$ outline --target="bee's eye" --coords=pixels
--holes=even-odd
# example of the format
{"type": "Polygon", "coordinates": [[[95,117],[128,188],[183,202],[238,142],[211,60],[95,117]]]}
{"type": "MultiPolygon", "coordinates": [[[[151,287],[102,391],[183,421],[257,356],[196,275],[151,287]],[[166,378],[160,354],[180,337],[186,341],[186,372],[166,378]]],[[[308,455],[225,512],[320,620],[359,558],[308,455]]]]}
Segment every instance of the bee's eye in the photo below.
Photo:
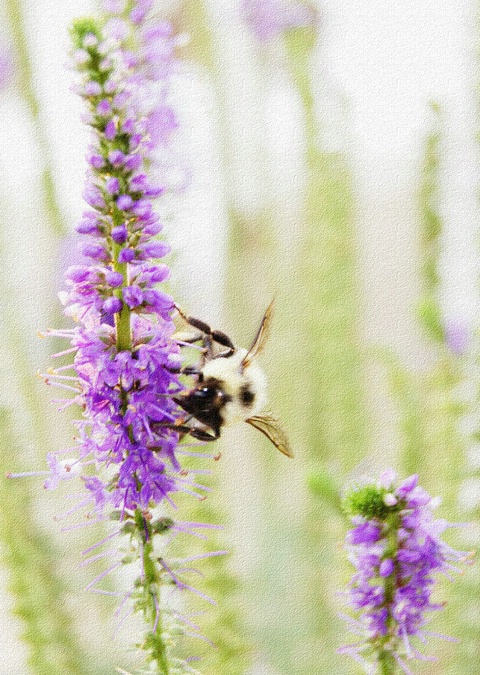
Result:
{"type": "Polygon", "coordinates": [[[215,392],[212,388],[208,387],[201,387],[194,390],[194,396],[200,398],[207,398],[212,397],[215,393],[215,392]]]}

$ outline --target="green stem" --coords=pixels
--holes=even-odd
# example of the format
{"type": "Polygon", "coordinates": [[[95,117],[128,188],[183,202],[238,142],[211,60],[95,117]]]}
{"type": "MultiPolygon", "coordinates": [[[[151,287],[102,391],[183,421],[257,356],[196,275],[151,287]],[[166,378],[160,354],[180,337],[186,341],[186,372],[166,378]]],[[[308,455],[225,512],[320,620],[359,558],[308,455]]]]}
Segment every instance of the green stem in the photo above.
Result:
{"type": "MultiPolygon", "coordinates": [[[[139,537],[142,542],[143,592],[144,594],[142,606],[145,620],[152,628],[147,637],[146,644],[153,660],[157,662],[159,670],[159,675],[169,675],[170,671],[168,661],[166,646],[163,639],[163,628],[160,609],[159,575],[153,558],[152,531],[141,510],[137,509],[135,513],[135,523],[139,537]]],[[[121,311],[115,315],[115,321],[117,336],[116,344],[119,351],[132,349],[131,318],[131,310],[125,303],[121,311]]],[[[114,270],[121,273],[125,279],[119,292],[128,285],[128,264],[118,262],[118,255],[121,248],[118,244],[113,245],[114,270]]],[[[131,426],[128,431],[133,442],[133,431],[131,426]]],[[[125,402],[127,397],[124,392],[125,402]]]]}
{"type": "MultiPolygon", "coordinates": [[[[117,341],[117,347],[118,351],[132,350],[131,317],[131,310],[124,301],[121,312],[115,314],[115,322],[117,341]]],[[[121,273],[124,280],[121,287],[117,291],[117,295],[121,298],[123,289],[128,286],[129,281],[128,276],[128,267],[127,263],[122,263],[117,260],[121,249],[121,245],[113,243],[113,257],[114,261],[113,266],[114,271],[121,273]]],[[[120,224],[119,218],[114,215],[114,225],[120,224]]]]}
{"type": "MultiPolygon", "coordinates": [[[[397,670],[397,665],[391,650],[387,650],[383,648],[384,644],[395,639],[391,634],[391,628],[395,621],[390,610],[394,599],[396,584],[396,568],[389,576],[385,577],[384,586],[384,606],[388,609],[388,614],[386,622],[387,631],[387,635],[382,639],[383,643],[378,654],[378,661],[380,668],[381,675],[393,675],[397,670]]],[[[387,522],[388,529],[387,534],[387,546],[385,551],[384,558],[395,558],[398,548],[397,532],[399,527],[398,516],[394,515],[387,522]]]]}
{"type": "Polygon", "coordinates": [[[380,669],[380,675],[395,675],[397,670],[397,666],[394,658],[390,651],[382,651],[379,655],[378,661],[380,669]]]}
{"type": "Polygon", "coordinates": [[[44,167],[41,178],[43,190],[44,205],[54,234],[59,237],[65,236],[67,230],[55,196],[53,162],[49,143],[42,123],[39,104],[34,87],[34,80],[22,13],[21,0],[5,0],[5,7],[13,40],[16,48],[17,78],[19,90],[23,97],[32,116],[35,128],[35,134],[40,147],[44,167]]]}
{"type": "Polygon", "coordinates": [[[142,553],[144,601],[143,608],[146,621],[153,626],[152,630],[147,639],[147,644],[153,660],[157,662],[159,670],[159,675],[169,675],[170,671],[166,646],[163,637],[163,628],[160,608],[160,586],[157,568],[153,559],[152,531],[142,512],[138,508],[135,512],[135,522],[143,544],[142,553]]]}
{"type": "Polygon", "coordinates": [[[124,305],[120,313],[115,315],[115,324],[117,332],[117,345],[118,351],[131,350],[132,344],[130,326],[130,310],[128,306],[124,305]]]}

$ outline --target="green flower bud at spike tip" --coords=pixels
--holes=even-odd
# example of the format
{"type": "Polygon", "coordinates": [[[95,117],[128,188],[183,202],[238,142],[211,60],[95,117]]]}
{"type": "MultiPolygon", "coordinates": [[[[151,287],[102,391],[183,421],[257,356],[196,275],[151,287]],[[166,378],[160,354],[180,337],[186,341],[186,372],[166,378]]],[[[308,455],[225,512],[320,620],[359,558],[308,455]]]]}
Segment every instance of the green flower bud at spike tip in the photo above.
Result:
{"type": "Polygon", "coordinates": [[[384,488],[381,488],[375,485],[367,485],[360,487],[353,487],[348,490],[342,501],[342,509],[347,516],[362,516],[368,519],[375,518],[382,520],[388,515],[389,508],[385,502],[385,497],[388,491],[384,488]]]}
{"type": "Polygon", "coordinates": [[[100,22],[94,18],[90,17],[83,17],[74,21],[70,31],[72,41],[75,48],[81,49],[87,46],[84,42],[86,36],[91,35],[95,37],[98,43],[101,39],[102,35],[102,31],[100,22]]]}

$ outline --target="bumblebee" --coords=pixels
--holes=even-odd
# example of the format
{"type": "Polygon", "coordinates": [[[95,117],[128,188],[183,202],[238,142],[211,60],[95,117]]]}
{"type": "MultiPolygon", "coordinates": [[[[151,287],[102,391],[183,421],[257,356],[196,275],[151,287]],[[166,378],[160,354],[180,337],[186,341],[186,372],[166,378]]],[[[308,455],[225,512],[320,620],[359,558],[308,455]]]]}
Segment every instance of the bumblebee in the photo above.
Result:
{"type": "Polygon", "coordinates": [[[200,342],[202,350],[202,360],[199,366],[188,366],[182,369],[183,373],[193,376],[196,380],[195,386],[172,399],[189,415],[178,427],[179,432],[187,433],[200,440],[209,442],[220,438],[222,427],[244,421],[260,431],[286,456],[293,457],[293,453],[286,435],[274,417],[264,411],[267,387],[265,374],[255,360],[263,349],[268,339],[273,311],[273,300],[265,312],[256,335],[249,349],[237,348],[228,336],[220,331],[211,329],[209,325],[198,319],[188,316],[176,305],[177,311],[188,325],[196,329],[194,334],[189,333],[181,341],[179,333],[173,336],[182,344],[193,344],[200,342]],[[189,426],[188,421],[195,419],[200,425],[189,426]]]}

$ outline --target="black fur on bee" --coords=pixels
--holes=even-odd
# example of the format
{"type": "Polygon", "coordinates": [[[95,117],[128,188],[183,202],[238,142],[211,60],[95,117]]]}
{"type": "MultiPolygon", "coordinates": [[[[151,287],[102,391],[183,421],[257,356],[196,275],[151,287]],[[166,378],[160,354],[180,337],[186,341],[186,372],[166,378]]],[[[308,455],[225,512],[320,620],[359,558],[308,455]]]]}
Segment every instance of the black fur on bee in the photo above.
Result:
{"type": "Polygon", "coordinates": [[[184,394],[172,398],[183,410],[214,431],[216,437],[220,437],[220,431],[224,420],[221,413],[223,408],[232,398],[222,389],[222,383],[214,378],[208,378],[205,380],[202,378],[195,388],[184,394]]]}

